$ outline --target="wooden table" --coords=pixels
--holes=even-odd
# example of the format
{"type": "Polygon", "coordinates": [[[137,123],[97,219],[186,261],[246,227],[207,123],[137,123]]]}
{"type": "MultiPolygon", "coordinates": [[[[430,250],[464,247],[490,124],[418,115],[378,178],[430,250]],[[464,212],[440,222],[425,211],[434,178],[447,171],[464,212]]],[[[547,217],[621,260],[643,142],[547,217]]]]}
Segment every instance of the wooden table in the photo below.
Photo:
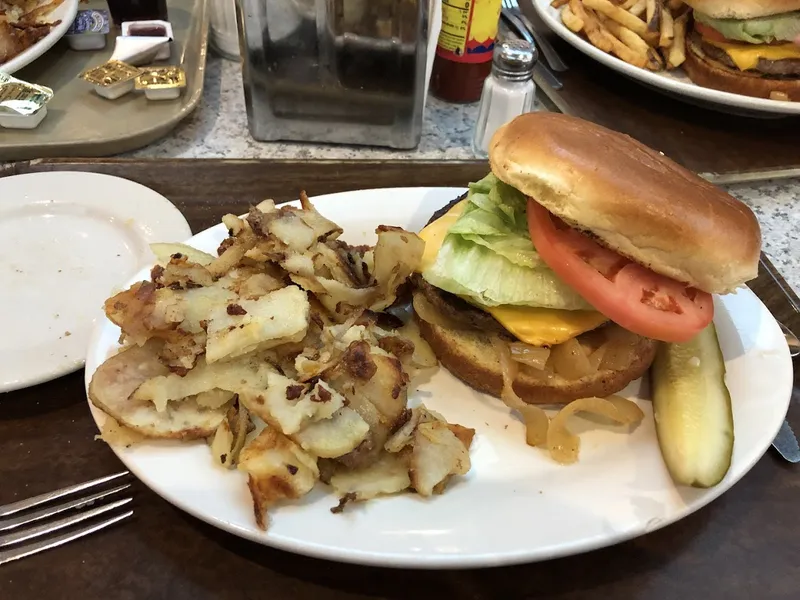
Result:
{"type": "MultiPolygon", "coordinates": [[[[676,524],[624,544],[578,556],[522,566],[470,571],[401,571],[336,564],[289,554],[248,542],[211,527],[178,510],[137,482],[134,486],[134,519],[60,548],[0,567],[0,598],[12,600],[86,600],[250,598],[328,600],[435,598],[439,600],[532,598],[629,600],[639,598],[666,600],[798,598],[800,582],[800,470],[781,461],[771,450],[740,483],[712,504],[676,524]]],[[[4,174],[61,169],[80,169],[120,175],[143,183],[165,194],[183,211],[195,232],[214,224],[224,212],[243,212],[249,203],[268,197],[283,200],[296,197],[299,189],[318,194],[369,186],[418,185],[462,185],[485,174],[483,163],[362,163],[262,161],[45,162],[6,167],[4,174]]],[[[114,472],[122,466],[106,444],[92,440],[97,431],[86,404],[82,371],[36,387],[0,396],[0,504],[114,472]]],[[[751,286],[778,318],[799,326],[787,299],[765,273],[751,286]]],[[[795,405],[789,416],[800,432],[800,409],[795,405]]],[[[520,514],[519,519],[537,519],[536,514],[520,514]]],[[[465,521],[481,515],[464,515],[465,521]]]]}

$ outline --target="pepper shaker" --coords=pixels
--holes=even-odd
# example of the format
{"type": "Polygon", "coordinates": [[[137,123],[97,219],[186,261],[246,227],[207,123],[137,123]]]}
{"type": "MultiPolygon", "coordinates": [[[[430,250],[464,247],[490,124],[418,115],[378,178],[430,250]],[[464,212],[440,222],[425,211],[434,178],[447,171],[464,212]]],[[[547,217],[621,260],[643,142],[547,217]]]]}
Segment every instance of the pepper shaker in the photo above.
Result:
{"type": "Polygon", "coordinates": [[[473,138],[473,150],[476,155],[486,158],[490,141],[497,129],[517,116],[532,110],[535,96],[535,86],[532,78],[534,66],[538,58],[538,52],[531,44],[524,40],[507,40],[496,45],[493,54],[491,75],[484,82],[479,111],[473,138]]]}

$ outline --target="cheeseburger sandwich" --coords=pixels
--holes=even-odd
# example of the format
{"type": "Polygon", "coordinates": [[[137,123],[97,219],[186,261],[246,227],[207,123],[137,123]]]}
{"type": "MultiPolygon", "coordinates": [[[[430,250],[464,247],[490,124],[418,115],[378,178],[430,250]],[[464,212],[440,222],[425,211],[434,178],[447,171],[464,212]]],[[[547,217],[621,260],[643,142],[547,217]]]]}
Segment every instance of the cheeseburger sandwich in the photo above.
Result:
{"type": "Polygon", "coordinates": [[[685,0],[693,9],[693,29],[686,42],[686,59],[683,66],[690,78],[700,85],[734,93],[758,97],[800,101],[800,46],[796,43],[800,35],[800,0],[685,0]]]}
{"type": "Polygon", "coordinates": [[[646,371],[653,360],[658,342],[686,342],[708,326],[714,315],[713,295],[732,292],[757,275],[761,233],[754,215],[743,203],[631,138],[578,119],[559,114],[531,113],[517,118],[497,131],[490,145],[491,174],[469,186],[469,192],[434,215],[420,234],[427,244],[412,298],[421,332],[445,367],[473,388],[498,397],[503,391],[505,356],[515,363],[514,392],[527,403],[560,403],[591,396],[604,397],[619,391],[646,371]]]}

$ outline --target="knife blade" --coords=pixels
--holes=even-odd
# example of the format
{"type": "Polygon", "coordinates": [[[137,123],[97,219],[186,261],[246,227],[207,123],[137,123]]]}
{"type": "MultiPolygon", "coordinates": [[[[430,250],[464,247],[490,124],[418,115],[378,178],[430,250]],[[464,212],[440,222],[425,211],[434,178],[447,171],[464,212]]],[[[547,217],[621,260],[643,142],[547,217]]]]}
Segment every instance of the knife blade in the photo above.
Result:
{"type": "Polygon", "coordinates": [[[795,464],[800,462],[800,445],[791,427],[785,419],[779,431],[777,436],[773,442],[773,446],[782,457],[789,462],[795,464]]]}
{"type": "MultiPolygon", "coordinates": [[[[795,464],[800,462],[800,445],[796,436],[787,420],[784,420],[772,445],[779,454],[787,461],[795,464]]],[[[785,281],[780,274],[762,252],[759,262],[762,269],[767,273],[795,313],[800,312],[800,310],[792,295],[780,281],[785,281]]],[[[788,333],[795,337],[793,333],[784,325],[780,324],[788,343],[790,342],[788,333]]],[[[790,401],[796,401],[800,392],[797,388],[793,388],[790,401]]],[[[796,355],[792,353],[792,361],[794,364],[796,355]]],[[[790,343],[790,351],[792,350],[790,343]]]]}

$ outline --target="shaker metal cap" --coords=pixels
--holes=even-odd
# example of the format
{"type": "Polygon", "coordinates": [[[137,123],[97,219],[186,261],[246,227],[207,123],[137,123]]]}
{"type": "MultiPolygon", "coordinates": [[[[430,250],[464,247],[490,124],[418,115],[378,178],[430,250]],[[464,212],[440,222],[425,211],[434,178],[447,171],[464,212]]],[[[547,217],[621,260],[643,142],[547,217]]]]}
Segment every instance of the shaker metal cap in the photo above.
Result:
{"type": "Polygon", "coordinates": [[[493,54],[493,69],[496,74],[506,79],[516,81],[523,81],[531,78],[534,66],[538,57],[538,52],[529,42],[519,39],[500,42],[495,46],[493,54]]]}

